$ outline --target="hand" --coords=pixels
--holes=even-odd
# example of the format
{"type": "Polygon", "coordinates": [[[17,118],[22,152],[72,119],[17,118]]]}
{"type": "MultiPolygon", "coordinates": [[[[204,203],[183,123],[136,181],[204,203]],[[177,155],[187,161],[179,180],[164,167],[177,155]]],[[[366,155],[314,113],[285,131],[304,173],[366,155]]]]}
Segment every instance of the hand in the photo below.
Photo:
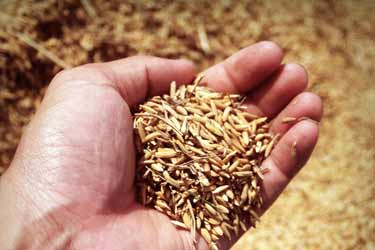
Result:
{"type": "MultiPolygon", "coordinates": [[[[26,129],[11,165],[0,181],[0,249],[77,249],[81,250],[104,249],[191,249],[192,243],[189,232],[175,228],[166,216],[152,209],[145,208],[135,202],[134,191],[135,153],[133,142],[132,118],[130,108],[144,101],[147,97],[167,92],[170,82],[175,80],[179,83],[190,83],[196,74],[193,64],[184,60],[170,60],[152,57],[138,56],[112,62],[86,65],[61,72],[51,82],[41,106],[26,129]]],[[[303,92],[307,85],[307,76],[305,70],[297,64],[280,65],[283,56],[280,48],[272,42],[261,42],[240,51],[221,63],[206,70],[204,81],[217,91],[238,92],[247,95],[246,103],[250,112],[273,118],[271,129],[273,133],[280,133],[282,137],[270,156],[263,162],[270,170],[265,176],[263,194],[265,202],[264,211],[271,205],[288,183],[309,158],[318,138],[318,123],[322,114],[322,104],[320,98],[313,93],[303,92]],[[308,118],[295,123],[281,123],[284,117],[308,118]],[[292,155],[292,147],[296,141],[296,155],[292,155]]],[[[197,249],[209,249],[204,240],[198,236],[197,249]]],[[[220,242],[220,248],[227,250],[234,242],[220,242]]]]}

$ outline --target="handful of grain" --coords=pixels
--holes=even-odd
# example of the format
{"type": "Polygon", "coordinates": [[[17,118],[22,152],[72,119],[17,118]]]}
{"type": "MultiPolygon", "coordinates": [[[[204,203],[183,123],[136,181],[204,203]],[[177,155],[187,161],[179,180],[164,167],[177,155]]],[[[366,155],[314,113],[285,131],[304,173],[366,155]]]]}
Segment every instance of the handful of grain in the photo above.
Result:
{"type": "Polygon", "coordinates": [[[245,231],[259,220],[256,210],[262,206],[262,198],[260,194],[262,175],[261,163],[270,153],[277,138],[268,133],[269,125],[266,117],[258,117],[244,111],[241,105],[243,97],[236,94],[225,94],[216,92],[204,86],[199,86],[202,76],[196,79],[193,85],[183,85],[176,90],[176,83],[172,82],[169,95],[158,96],[154,97],[139,107],[139,113],[135,114],[134,126],[136,133],[136,143],[140,158],[138,162],[136,180],[139,192],[138,196],[143,204],[156,209],[170,217],[174,225],[191,230],[193,240],[198,231],[209,244],[211,249],[217,249],[217,242],[224,236],[230,239],[233,234],[238,235],[241,230],[245,231]]]}

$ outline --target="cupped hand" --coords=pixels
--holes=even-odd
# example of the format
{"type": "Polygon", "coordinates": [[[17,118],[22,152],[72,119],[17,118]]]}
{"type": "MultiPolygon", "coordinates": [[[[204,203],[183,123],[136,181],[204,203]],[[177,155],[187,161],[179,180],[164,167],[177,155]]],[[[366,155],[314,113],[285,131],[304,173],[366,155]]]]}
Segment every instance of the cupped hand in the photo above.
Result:
{"type": "MultiPolygon", "coordinates": [[[[136,203],[134,191],[135,156],[131,108],[141,103],[151,96],[167,92],[170,82],[190,83],[196,74],[193,63],[183,60],[170,60],[153,57],[137,56],[111,62],[85,65],[61,72],[51,82],[41,106],[26,129],[11,165],[0,181],[0,249],[75,249],[80,250],[161,249],[192,249],[193,243],[188,231],[176,229],[165,215],[136,203]]],[[[307,74],[299,64],[281,64],[283,55],[281,49],[273,42],[261,42],[243,49],[222,62],[206,70],[204,81],[215,90],[247,95],[246,103],[250,112],[272,118],[271,131],[283,135],[272,152],[263,164],[269,168],[263,183],[264,211],[270,206],[297,172],[307,161],[318,139],[318,123],[322,115],[322,102],[314,93],[304,92],[307,85],[307,74]],[[306,118],[293,123],[283,123],[284,117],[306,118]]],[[[208,249],[206,242],[198,236],[197,249],[208,249]]],[[[221,249],[228,249],[234,242],[223,241],[219,243],[221,249]]]]}

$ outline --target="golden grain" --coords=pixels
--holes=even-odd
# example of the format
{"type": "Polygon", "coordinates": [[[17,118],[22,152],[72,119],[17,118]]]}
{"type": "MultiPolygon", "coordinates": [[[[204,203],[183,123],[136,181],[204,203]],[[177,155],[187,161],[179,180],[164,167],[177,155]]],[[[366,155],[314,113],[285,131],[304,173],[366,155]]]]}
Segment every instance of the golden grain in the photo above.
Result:
{"type": "Polygon", "coordinates": [[[206,228],[202,228],[200,231],[201,234],[206,241],[207,243],[211,243],[211,237],[209,232],[206,228]]]}
{"type": "Polygon", "coordinates": [[[213,228],[213,232],[218,235],[221,236],[224,234],[224,233],[221,227],[220,226],[216,226],[214,227],[213,228]]]}
{"type": "Polygon", "coordinates": [[[179,227],[186,229],[189,229],[185,224],[180,222],[181,221],[171,220],[171,223],[176,226],[179,227]]]}
{"type": "Polygon", "coordinates": [[[228,214],[229,212],[228,208],[224,207],[226,206],[221,205],[217,205],[215,206],[218,212],[224,213],[228,214]]]}
{"type": "MultiPolygon", "coordinates": [[[[151,164],[151,168],[159,172],[163,172],[164,170],[163,165],[159,163],[154,163],[156,164],[151,164]]],[[[144,163],[146,163],[145,161],[144,163]]]]}
{"type": "Polygon", "coordinates": [[[176,82],[174,81],[171,82],[170,91],[170,96],[173,97],[171,98],[175,100],[176,98],[176,82]]]}
{"type": "Polygon", "coordinates": [[[187,226],[185,227],[191,228],[191,219],[189,213],[185,212],[182,217],[183,223],[187,226]]]}
{"type": "Polygon", "coordinates": [[[288,123],[295,122],[297,119],[294,117],[284,117],[282,120],[283,123],[288,123]]]}
{"type": "Polygon", "coordinates": [[[264,156],[267,157],[270,155],[271,151],[276,143],[277,139],[278,141],[279,135],[276,135],[266,147],[264,156]]]}
{"type": "Polygon", "coordinates": [[[241,198],[241,204],[245,203],[247,199],[247,195],[249,187],[248,183],[247,183],[243,186],[242,190],[240,198],[241,198]]]}
{"type": "Polygon", "coordinates": [[[224,186],[220,186],[215,189],[215,190],[211,193],[216,194],[220,193],[228,189],[229,187],[229,185],[222,185],[224,186]]]}
{"type": "Polygon", "coordinates": [[[241,105],[244,100],[240,95],[233,94],[229,95],[215,92],[210,89],[199,84],[203,76],[199,75],[192,85],[183,85],[177,88],[177,82],[172,82],[169,95],[158,96],[152,98],[144,104],[139,106],[139,113],[135,114],[134,126],[139,157],[136,178],[139,199],[144,205],[152,207],[169,216],[173,225],[180,228],[189,229],[194,243],[197,230],[208,243],[211,249],[217,249],[217,242],[223,237],[230,239],[232,233],[236,234],[247,229],[246,225],[254,226],[259,217],[254,211],[261,207],[263,199],[260,194],[264,168],[260,168],[262,162],[271,152],[277,142],[277,138],[268,133],[269,125],[266,118],[247,113],[241,105]]]}
{"type": "Polygon", "coordinates": [[[204,205],[207,210],[210,214],[215,215],[217,214],[217,212],[210,204],[206,203],[204,205]]]}
{"type": "Polygon", "coordinates": [[[177,154],[177,153],[174,149],[170,148],[159,148],[155,154],[156,157],[161,158],[171,158],[176,156],[177,154]]]}

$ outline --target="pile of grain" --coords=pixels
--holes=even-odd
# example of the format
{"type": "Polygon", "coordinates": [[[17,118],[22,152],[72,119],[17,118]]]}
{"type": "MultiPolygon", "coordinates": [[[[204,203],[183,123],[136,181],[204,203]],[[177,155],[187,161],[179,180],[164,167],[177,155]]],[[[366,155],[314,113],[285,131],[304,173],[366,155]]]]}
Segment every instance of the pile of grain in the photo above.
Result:
{"type": "Polygon", "coordinates": [[[195,240],[197,230],[208,243],[211,249],[217,249],[217,243],[223,235],[230,241],[232,233],[238,237],[240,232],[246,232],[250,226],[254,226],[258,218],[257,211],[262,205],[260,185],[263,178],[261,166],[262,161],[269,155],[277,138],[268,133],[269,125],[266,117],[258,117],[243,110],[241,103],[245,98],[237,94],[228,95],[216,92],[199,84],[203,76],[198,76],[193,85],[183,85],[176,90],[176,82],[171,83],[170,95],[166,95],[153,97],[140,107],[140,112],[135,114],[134,124],[138,151],[140,158],[137,169],[137,184],[142,203],[147,206],[152,207],[169,216],[175,225],[191,230],[191,235],[195,240]]]}

